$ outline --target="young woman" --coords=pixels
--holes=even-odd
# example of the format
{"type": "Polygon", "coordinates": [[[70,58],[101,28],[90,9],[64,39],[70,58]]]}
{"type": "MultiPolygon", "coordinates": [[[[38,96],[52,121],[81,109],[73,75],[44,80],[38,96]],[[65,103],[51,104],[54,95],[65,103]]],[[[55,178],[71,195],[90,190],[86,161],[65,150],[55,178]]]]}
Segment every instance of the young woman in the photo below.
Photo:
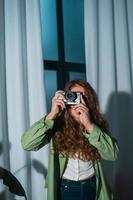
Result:
{"type": "Polygon", "coordinates": [[[101,159],[112,160],[116,160],[119,150],[116,142],[108,133],[108,123],[100,113],[97,96],[94,90],[87,81],[80,80],[74,80],[67,83],[64,91],[60,90],[56,92],[52,100],[52,104],[51,111],[43,118],[31,126],[22,136],[22,145],[25,150],[38,150],[46,144],[50,142],[49,155],[49,162],[48,173],[46,182],[46,186],[48,189],[48,200],[109,200],[113,199],[112,193],[108,189],[103,174],[101,164],[101,159]],[[80,95],[80,102],[76,104],[67,104],[64,94],[65,91],[78,92],[80,95]]]}

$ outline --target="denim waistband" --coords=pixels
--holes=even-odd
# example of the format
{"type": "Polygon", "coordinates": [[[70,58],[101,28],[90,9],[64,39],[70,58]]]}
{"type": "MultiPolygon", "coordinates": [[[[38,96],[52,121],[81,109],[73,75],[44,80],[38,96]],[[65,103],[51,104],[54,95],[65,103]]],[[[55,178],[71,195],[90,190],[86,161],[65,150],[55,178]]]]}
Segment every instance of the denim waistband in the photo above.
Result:
{"type": "Polygon", "coordinates": [[[63,179],[63,178],[59,181],[63,184],[70,183],[71,185],[75,185],[86,184],[91,182],[95,182],[96,178],[95,174],[94,176],[93,176],[90,178],[83,180],[78,180],[78,181],[63,179]]]}

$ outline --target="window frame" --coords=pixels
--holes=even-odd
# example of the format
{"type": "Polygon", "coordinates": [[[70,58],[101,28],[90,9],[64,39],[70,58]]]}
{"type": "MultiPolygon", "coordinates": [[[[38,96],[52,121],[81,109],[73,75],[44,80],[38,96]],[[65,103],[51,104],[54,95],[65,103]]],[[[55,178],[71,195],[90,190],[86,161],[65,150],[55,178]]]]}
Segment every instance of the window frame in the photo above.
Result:
{"type": "Polygon", "coordinates": [[[63,89],[65,85],[65,83],[69,81],[69,72],[81,72],[86,73],[86,65],[84,64],[72,62],[66,62],[65,59],[64,39],[63,22],[63,13],[62,0],[56,0],[56,4],[57,22],[57,34],[58,52],[58,61],[48,60],[44,59],[44,70],[55,70],[57,74],[57,89],[63,89]]]}

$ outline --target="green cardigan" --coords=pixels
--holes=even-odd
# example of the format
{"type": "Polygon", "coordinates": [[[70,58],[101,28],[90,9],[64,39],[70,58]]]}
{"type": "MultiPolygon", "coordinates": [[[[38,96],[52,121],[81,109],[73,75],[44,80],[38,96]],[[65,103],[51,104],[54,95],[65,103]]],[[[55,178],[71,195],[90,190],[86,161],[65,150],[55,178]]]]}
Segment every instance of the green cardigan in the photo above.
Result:
{"type": "MultiPolygon", "coordinates": [[[[50,200],[58,200],[57,197],[57,188],[58,182],[60,177],[62,177],[64,171],[67,163],[67,157],[63,156],[62,154],[56,155],[54,153],[54,149],[52,137],[52,132],[54,124],[54,120],[44,120],[44,118],[42,118],[42,119],[36,122],[23,134],[21,139],[22,145],[24,150],[30,151],[32,150],[36,151],[38,150],[46,144],[50,142],[49,149],[49,159],[48,172],[46,182],[46,187],[48,188],[47,199],[50,200]]],[[[94,127],[92,133],[88,133],[87,131],[83,132],[84,135],[92,145],[96,147],[102,158],[106,160],[116,160],[119,150],[116,141],[113,139],[107,134],[101,131],[101,130],[98,126],[94,124],[94,127]]],[[[96,190],[97,188],[96,200],[111,200],[114,198],[113,197],[112,193],[108,190],[107,185],[104,178],[100,161],[96,161],[94,164],[94,168],[96,175],[96,190]]]]}

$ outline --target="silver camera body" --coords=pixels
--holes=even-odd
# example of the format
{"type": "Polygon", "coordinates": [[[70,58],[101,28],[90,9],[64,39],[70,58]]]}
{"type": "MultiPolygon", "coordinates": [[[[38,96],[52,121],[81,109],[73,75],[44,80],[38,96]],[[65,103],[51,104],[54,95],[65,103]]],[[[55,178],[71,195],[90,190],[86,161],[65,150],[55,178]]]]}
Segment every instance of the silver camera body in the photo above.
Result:
{"type": "Polygon", "coordinates": [[[64,100],[65,104],[68,105],[75,105],[80,103],[80,92],[66,91],[64,94],[65,99],[64,100]]]}

